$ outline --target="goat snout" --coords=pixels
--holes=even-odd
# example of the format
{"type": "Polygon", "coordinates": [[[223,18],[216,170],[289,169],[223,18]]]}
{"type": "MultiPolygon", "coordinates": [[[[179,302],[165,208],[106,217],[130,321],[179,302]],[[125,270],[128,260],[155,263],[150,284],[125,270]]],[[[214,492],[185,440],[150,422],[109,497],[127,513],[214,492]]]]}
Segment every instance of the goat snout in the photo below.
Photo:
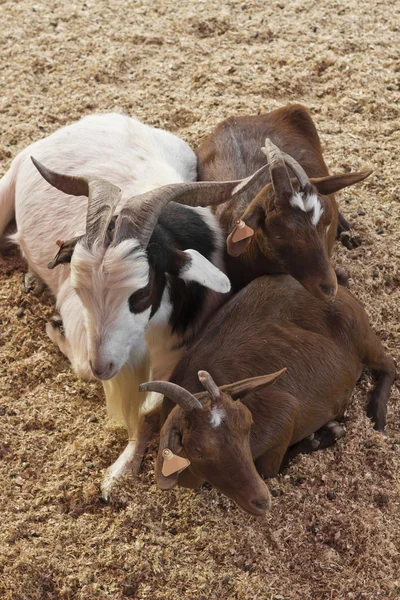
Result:
{"type": "Polygon", "coordinates": [[[321,292],[325,297],[330,298],[334,298],[337,292],[337,284],[320,284],[319,288],[321,292]]]}
{"type": "Polygon", "coordinates": [[[254,507],[260,511],[265,512],[269,510],[271,502],[269,497],[265,497],[264,498],[252,499],[251,503],[254,507]]]}
{"type": "Polygon", "coordinates": [[[265,485],[265,492],[260,489],[258,494],[246,499],[243,503],[237,502],[247,512],[255,516],[263,516],[270,510],[271,506],[271,497],[268,489],[265,485]]]}
{"type": "Polygon", "coordinates": [[[90,359],[89,363],[93,374],[97,379],[102,380],[107,380],[114,376],[115,366],[114,362],[102,363],[97,363],[94,365],[90,359]]]}

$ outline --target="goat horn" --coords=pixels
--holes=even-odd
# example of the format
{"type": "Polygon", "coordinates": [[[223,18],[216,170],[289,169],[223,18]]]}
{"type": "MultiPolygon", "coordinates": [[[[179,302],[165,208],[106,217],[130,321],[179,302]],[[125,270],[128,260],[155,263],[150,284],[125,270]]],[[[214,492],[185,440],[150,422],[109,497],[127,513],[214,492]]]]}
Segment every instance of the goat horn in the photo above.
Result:
{"type": "Polygon", "coordinates": [[[303,191],[306,187],[311,185],[307,174],[301,165],[291,156],[285,152],[281,151],[282,156],[286,165],[290,168],[298,180],[301,188],[303,191]]]}
{"type": "Polygon", "coordinates": [[[144,383],[139,386],[139,391],[142,392],[153,391],[167,396],[183,409],[185,413],[193,409],[198,408],[202,409],[203,408],[199,400],[195,396],[185,389],[178,385],[167,381],[152,381],[150,382],[144,383]]]}
{"type": "Polygon", "coordinates": [[[261,148],[263,152],[267,157],[270,170],[271,181],[275,192],[276,200],[277,205],[280,201],[289,199],[294,193],[289,174],[286,167],[281,151],[268,137],[265,141],[265,147],[261,148]]]}
{"type": "Polygon", "coordinates": [[[198,372],[198,376],[199,380],[205,389],[210,395],[213,401],[219,401],[221,392],[215,382],[211,376],[207,371],[202,370],[198,372]]]}
{"type": "Polygon", "coordinates": [[[171,201],[194,207],[205,207],[211,205],[220,204],[245,191],[269,169],[268,165],[264,165],[250,176],[244,179],[221,182],[189,182],[166,185],[141,195],[136,196],[126,203],[125,207],[121,212],[116,224],[114,239],[117,244],[120,237],[124,237],[122,233],[124,218],[128,218],[134,226],[135,233],[143,246],[147,247],[160,215],[167,205],[171,201]]]}
{"type": "Polygon", "coordinates": [[[31,160],[39,172],[46,181],[54,187],[67,194],[78,196],[88,196],[88,207],[86,221],[86,233],[85,238],[89,248],[97,241],[103,244],[106,235],[107,229],[117,205],[121,198],[121,191],[118,187],[107,181],[96,177],[88,176],[73,176],[54,172],[43,165],[33,157],[31,155],[31,160]]]}

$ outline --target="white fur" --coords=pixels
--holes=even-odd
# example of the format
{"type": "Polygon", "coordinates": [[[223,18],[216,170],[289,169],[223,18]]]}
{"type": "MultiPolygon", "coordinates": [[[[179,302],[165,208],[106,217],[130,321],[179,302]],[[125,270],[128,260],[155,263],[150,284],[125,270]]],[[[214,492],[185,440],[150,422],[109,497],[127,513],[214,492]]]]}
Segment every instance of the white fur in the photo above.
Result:
{"type": "Polygon", "coordinates": [[[216,428],[220,426],[223,421],[225,417],[225,413],[223,409],[218,407],[213,407],[211,410],[210,422],[212,428],[216,428]]]}
{"type": "MultiPolygon", "coordinates": [[[[116,214],[131,197],[166,184],[195,180],[197,175],[197,157],[184,141],[167,132],[153,128],[125,115],[111,113],[86,117],[31,145],[17,156],[8,172],[0,182],[0,236],[15,212],[17,232],[12,238],[20,247],[32,271],[41,278],[56,296],[58,310],[62,318],[65,335],[49,324],[46,331],[68,358],[77,374],[87,379],[91,378],[90,359],[99,371],[106,372],[109,364],[114,363],[106,375],[116,375],[103,383],[110,415],[122,422],[128,430],[129,440],[140,434],[142,421],[141,410],[147,395],[137,392],[138,385],[155,375],[167,379],[183,352],[185,341],[172,334],[168,321],[172,309],[166,294],[156,314],[149,323],[150,309],[136,315],[129,312],[128,297],[136,290],[146,285],[149,275],[148,264],[143,252],[130,253],[138,245],[135,240],[126,241],[116,247],[87,249],[79,242],[75,249],[71,265],[61,265],[50,271],[46,266],[57,252],[56,239],[68,240],[85,231],[87,198],[68,196],[48,184],[40,175],[30,160],[31,155],[54,171],[75,175],[88,174],[106,179],[122,189],[122,198],[116,214]]],[[[191,265],[181,276],[188,281],[209,282],[212,289],[227,292],[230,286],[227,278],[195,251],[187,251],[192,260],[191,265]]],[[[217,249],[211,260],[222,267],[222,239],[216,219],[209,208],[196,208],[215,233],[217,249]]],[[[188,336],[188,340],[222,298],[211,291],[201,318],[188,336]]],[[[107,490],[112,484],[113,478],[125,470],[123,464],[119,463],[107,473],[107,490]]],[[[122,461],[132,463],[132,446],[122,461]]],[[[151,400],[157,403],[161,397],[157,396],[151,400]]]]}
{"type": "Polygon", "coordinates": [[[71,263],[71,283],[82,303],[86,330],[88,337],[88,353],[94,367],[101,373],[107,372],[107,379],[115,375],[127,361],[133,347],[143,356],[145,344],[144,332],[150,316],[150,308],[139,314],[134,314],[129,311],[128,299],[131,294],[147,285],[149,277],[149,266],[144,250],[140,249],[137,240],[126,240],[116,246],[111,246],[104,251],[102,247],[90,250],[78,243],[74,252],[71,263]],[[110,372],[106,370],[109,364],[113,365],[110,372]]]}
{"type": "Polygon", "coordinates": [[[201,254],[197,251],[193,249],[183,251],[188,255],[189,255],[191,260],[188,266],[183,269],[180,278],[188,282],[195,281],[217,292],[226,293],[230,291],[231,286],[228,277],[211,263],[201,254]]]}
{"type": "Polygon", "coordinates": [[[295,192],[290,199],[290,203],[292,207],[296,207],[300,209],[305,212],[313,212],[311,219],[314,226],[316,226],[320,219],[323,212],[323,208],[319,199],[315,193],[308,195],[304,198],[304,193],[295,192]]]}

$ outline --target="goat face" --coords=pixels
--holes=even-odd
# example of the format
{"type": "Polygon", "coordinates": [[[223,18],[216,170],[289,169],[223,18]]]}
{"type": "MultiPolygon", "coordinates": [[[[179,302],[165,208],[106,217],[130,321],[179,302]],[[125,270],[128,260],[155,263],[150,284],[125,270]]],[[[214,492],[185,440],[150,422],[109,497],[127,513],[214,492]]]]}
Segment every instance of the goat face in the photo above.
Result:
{"type": "Polygon", "coordinates": [[[254,464],[250,444],[250,431],[253,422],[251,412],[239,399],[273,382],[282,374],[284,370],[271,375],[253,378],[218,388],[209,374],[204,371],[199,371],[199,378],[207,392],[193,396],[178,385],[168,382],[152,382],[140,385],[140,391],[156,391],[166,395],[178,404],[171,412],[162,429],[156,467],[156,480],[161,489],[170,489],[177,484],[187,487],[196,487],[207,481],[221,492],[232,499],[245,511],[255,516],[262,516],[269,510],[271,503],[269,490],[259,475],[254,464]],[[168,448],[175,454],[183,453],[190,461],[189,469],[180,473],[176,472],[166,476],[163,473],[164,450],[168,448]]]}
{"type": "Polygon", "coordinates": [[[183,417],[181,408],[175,407],[169,416],[161,431],[160,448],[157,460],[156,475],[158,486],[162,489],[170,489],[177,483],[184,487],[197,487],[206,481],[234,501],[247,512],[256,516],[262,516],[270,507],[271,502],[268,488],[258,474],[253,461],[250,445],[250,433],[252,418],[250,411],[240,402],[233,402],[228,396],[222,395],[217,406],[207,405],[207,398],[202,399],[203,408],[193,410],[183,417]],[[167,447],[175,454],[183,453],[191,463],[189,469],[182,472],[178,477],[176,473],[165,477],[162,473],[163,452],[167,447]]]}
{"type": "Polygon", "coordinates": [[[336,230],[337,224],[329,198],[321,196],[316,189],[311,188],[303,192],[294,192],[286,205],[277,207],[274,200],[270,198],[269,207],[256,239],[259,247],[265,255],[272,250],[282,268],[282,272],[287,272],[296,279],[313,295],[322,300],[330,300],[336,296],[337,288],[337,280],[335,272],[330,262],[328,238],[331,226],[336,230]]]}
{"type": "Polygon", "coordinates": [[[167,321],[172,307],[163,295],[168,293],[166,285],[166,275],[176,276],[186,281],[195,281],[217,292],[225,293],[229,291],[230,285],[228,278],[202,255],[194,250],[181,251],[165,248],[168,259],[165,264],[166,273],[157,271],[149,262],[148,255],[139,240],[130,238],[111,245],[105,249],[96,245],[90,249],[81,243],[76,245],[71,262],[71,283],[83,304],[88,340],[88,352],[91,368],[96,378],[103,380],[111,379],[128,359],[140,362],[146,352],[145,333],[150,320],[164,302],[162,318],[167,321]]]}
{"type": "Polygon", "coordinates": [[[146,351],[144,335],[150,316],[151,308],[147,307],[141,312],[131,313],[128,299],[139,290],[145,288],[149,281],[149,266],[146,254],[137,240],[127,240],[117,245],[106,248],[95,245],[90,249],[81,243],[77,244],[71,260],[71,283],[82,303],[88,340],[88,352],[91,369],[96,378],[106,380],[114,376],[129,358],[133,351],[139,363],[146,351]]]}
{"type": "Polygon", "coordinates": [[[314,296],[323,300],[330,300],[335,297],[337,290],[337,279],[329,258],[332,245],[336,236],[338,213],[336,204],[329,195],[365,179],[371,172],[350,173],[313,179],[309,179],[301,165],[290,156],[281,151],[268,139],[263,150],[267,155],[270,167],[271,183],[266,185],[252,201],[242,216],[240,222],[227,238],[227,251],[232,256],[239,256],[251,242],[252,230],[256,232],[256,243],[263,254],[268,258],[272,256],[285,272],[293,276],[314,296]],[[238,235],[238,226],[247,225],[249,234],[245,236],[238,235]],[[296,176],[298,185],[290,179],[287,167],[291,169],[296,176]]]}

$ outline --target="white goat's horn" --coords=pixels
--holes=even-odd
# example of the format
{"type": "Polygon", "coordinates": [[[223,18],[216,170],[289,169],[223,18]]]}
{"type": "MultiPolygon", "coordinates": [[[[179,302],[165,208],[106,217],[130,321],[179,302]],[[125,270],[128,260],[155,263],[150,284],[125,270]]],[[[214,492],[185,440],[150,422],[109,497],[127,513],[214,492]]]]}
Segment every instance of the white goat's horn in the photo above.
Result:
{"type": "Polygon", "coordinates": [[[119,238],[123,238],[123,224],[126,217],[135,228],[135,233],[143,246],[147,247],[160,215],[167,205],[171,201],[194,207],[205,206],[220,204],[245,191],[269,169],[269,165],[265,165],[252,175],[242,180],[236,180],[221,182],[210,181],[204,182],[189,182],[166,185],[138,196],[133,197],[126,204],[117,221],[114,236],[115,243],[119,243],[119,238]]]}
{"type": "Polygon", "coordinates": [[[121,198],[121,191],[118,187],[107,181],[96,177],[88,176],[73,176],[54,172],[43,165],[33,157],[31,157],[32,162],[45,180],[54,187],[67,194],[78,196],[84,196],[88,197],[88,206],[86,222],[86,231],[85,240],[90,248],[96,241],[103,243],[106,235],[107,229],[116,208],[121,198]]]}

